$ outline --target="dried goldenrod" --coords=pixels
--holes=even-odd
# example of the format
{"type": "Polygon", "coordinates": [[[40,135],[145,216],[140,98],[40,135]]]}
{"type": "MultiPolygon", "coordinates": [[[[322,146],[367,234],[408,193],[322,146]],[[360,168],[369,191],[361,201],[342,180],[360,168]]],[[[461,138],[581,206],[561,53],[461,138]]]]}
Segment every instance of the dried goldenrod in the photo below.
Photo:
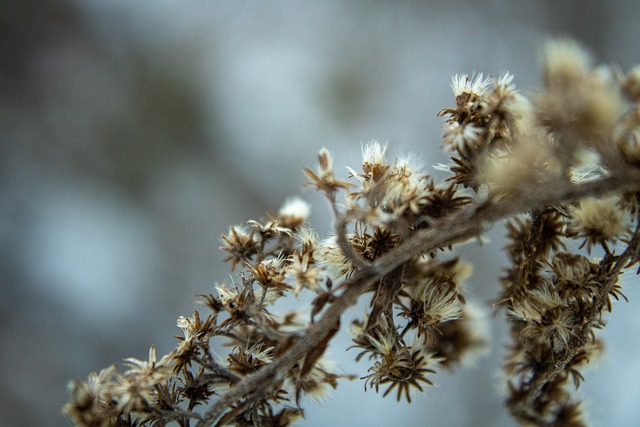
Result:
{"type": "Polygon", "coordinates": [[[447,180],[438,182],[411,158],[388,160],[386,145],[373,141],[363,146],[361,168],[349,169],[349,180],[337,179],[329,150],[321,148],[316,169],[305,169],[309,184],[327,198],[335,218],[335,232],[324,239],[308,224],[310,206],[300,199],[289,199],[277,213],[230,228],[221,238],[231,269],[242,269],[200,301],[211,313],[178,317],[177,325],[183,332],[175,349],[158,359],[153,346],[146,361],[128,358],[122,373],[114,366],[72,382],[64,413],[78,426],[165,425],[173,421],[181,426],[287,426],[302,417],[305,397],[319,398],[352,375],[342,375],[325,360],[326,349],[342,327],[343,313],[363,297],[370,301],[364,316],[351,324],[356,361],[370,364],[359,375],[368,388],[409,401],[428,384],[439,367],[450,369],[485,349],[489,338],[477,304],[467,303],[463,281],[474,285],[470,266],[451,253],[457,244],[480,238],[489,225],[508,217],[505,253],[508,257],[495,307],[504,311],[513,338],[503,367],[508,387],[506,405],[515,420],[526,426],[586,426],[581,405],[571,391],[584,380],[582,369],[601,352],[602,344],[595,333],[606,324],[602,313],[613,310],[612,299],[624,298],[619,277],[640,263],[640,106],[640,74],[636,66],[625,76],[594,66],[591,57],[573,41],[551,41],[543,51],[544,88],[530,98],[520,93],[508,72],[495,76],[457,74],[452,78],[453,106],[440,111],[444,119],[442,145],[451,155],[447,180]],[[311,313],[278,311],[277,300],[307,295],[311,313]],[[229,348],[223,357],[211,348],[229,348]],[[601,249],[600,259],[590,254],[601,249]]]}

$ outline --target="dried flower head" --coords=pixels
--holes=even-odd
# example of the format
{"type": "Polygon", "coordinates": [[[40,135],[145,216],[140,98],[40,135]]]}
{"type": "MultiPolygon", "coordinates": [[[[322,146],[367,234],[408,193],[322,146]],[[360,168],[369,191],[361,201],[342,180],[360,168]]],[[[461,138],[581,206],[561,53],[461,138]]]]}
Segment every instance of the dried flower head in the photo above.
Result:
{"type": "Polygon", "coordinates": [[[365,180],[370,181],[374,183],[380,181],[385,174],[389,167],[386,162],[385,154],[388,146],[373,140],[362,147],[362,167],[365,180]]]}
{"type": "Polygon", "coordinates": [[[471,122],[469,123],[462,124],[456,121],[443,125],[442,147],[452,150],[462,151],[467,147],[474,149],[479,147],[482,144],[483,140],[484,129],[481,127],[471,122]]]}
{"type": "Polygon", "coordinates": [[[301,253],[308,253],[312,254],[319,245],[320,239],[318,233],[312,228],[303,226],[298,229],[295,237],[297,238],[301,245],[301,253]]]}
{"type": "Polygon", "coordinates": [[[640,102],[640,65],[636,65],[629,70],[624,81],[622,83],[622,89],[626,96],[631,100],[635,102],[640,102]]]}
{"type": "MultiPolygon", "coordinates": [[[[264,290],[286,291],[292,288],[285,280],[284,257],[279,257],[261,261],[254,265],[248,264],[246,267],[248,271],[264,290]]],[[[222,296],[224,291],[220,291],[222,296]]]]}
{"type": "Polygon", "coordinates": [[[324,276],[324,272],[322,268],[317,267],[311,257],[310,253],[303,253],[295,252],[291,258],[291,263],[287,268],[287,277],[294,281],[296,284],[293,294],[298,295],[303,288],[315,291],[319,290],[319,285],[324,276]]]}
{"type": "Polygon", "coordinates": [[[333,158],[330,152],[326,148],[322,148],[318,154],[318,166],[315,172],[308,168],[304,168],[304,172],[311,181],[306,185],[314,187],[318,190],[327,194],[332,194],[341,189],[347,189],[352,185],[349,183],[335,178],[333,167],[333,158]]]}
{"type": "MultiPolygon", "coordinates": [[[[356,266],[353,261],[345,255],[337,242],[337,236],[331,236],[322,241],[316,253],[317,261],[322,268],[327,270],[332,277],[337,278],[347,276],[355,270],[356,266]]],[[[353,241],[355,236],[352,235],[347,238],[353,241]]]]}
{"type": "Polygon", "coordinates": [[[241,375],[246,375],[254,372],[271,362],[273,355],[273,348],[271,347],[266,348],[260,343],[256,343],[247,349],[236,347],[232,353],[227,357],[229,369],[241,375]]]}
{"type": "Polygon", "coordinates": [[[608,172],[602,164],[602,159],[598,152],[588,148],[580,148],[574,152],[574,160],[572,165],[569,169],[569,177],[572,182],[577,183],[582,183],[596,180],[608,175],[608,172]]]}
{"type": "Polygon", "coordinates": [[[169,354],[162,357],[160,361],[157,362],[155,346],[152,345],[149,350],[148,360],[144,361],[134,358],[129,358],[125,359],[125,363],[128,367],[128,370],[123,374],[128,375],[144,377],[149,377],[155,381],[160,382],[167,379],[173,367],[173,355],[169,354]]]}
{"type": "Polygon", "coordinates": [[[296,228],[303,224],[308,218],[311,212],[310,205],[302,199],[296,197],[288,199],[278,213],[278,222],[283,226],[289,228],[296,228]]]}
{"type": "Polygon", "coordinates": [[[232,261],[232,270],[234,270],[236,265],[244,262],[252,258],[259,250],[259,240],[255,238],[254,232],[253,230],[249,231],[244,227],[240,226],[231,226],[229,230],[228,234],[220,237],[224,244],[220,249],[229,253],[230,255],[223,261],[232,261]]]}
{"type": "Polygon", "coordinates": [[[571,219],[570,231],[578,237],[584,239],[584,244],[590,251],[592,246],[596,244],[605,246],[609,243],[614,243],[625,235],[628,231],[629,224],[627,215],[620,207],[619,198],[612,196],[604,199],[587,198],[582,200],[576,205],[569,208],[568,212],[571,219]]]}
{"type": "Polygon", "coordinates": [[[494,195],[505,195],[510,196],[524,192],[536,191],[541,186],[550,185],[559,178],[560,168],[553,156],[551,148],[545,142],[541,142],[529,136],[519,144],[507,151],[495,152],[487,157],[481,169],[481,180],[488,185],[494,195]]]}
{"type": "Polygon", "coordinates": [[[457,74],[453,76],[451,86],[453,92],[456,99],[456,104],[459,106],[466,105],[469,100],[468,98],[477,97],[481,97],[490,85],[490,79],[484,77],[483,73],[475,74],[475,73],[470,76],[467,74],[457,74]]]}
{"type": "Polygon", "coordinates": [[[577,81],[581,81],[589,72],[592,66],[592,59],[588,52],[573,40],[569,39],[555,39],[547,42],[542,50],[543,74],[545,85],[555,87],[559,87],[568,85],[572,85],[577,81]]]}
{"type": "Polygon", "coordinates": [[[117,366],[113,365],[102,370],[98,373],[94,372],[89,374],[86,381],[76,380],[69,384],[70,400],[64,406],[62,410],[65,415],[72,419],[80,425],[87,426],[108,426],[115,421],[116,416],[113,402],[110,401],[110,391],[115,383],[117,376],[117,366]]]}
{"type": "Polygon", "coordinates": [[[621,93],[610,72],[592,68],[590,55],[573,41],[563,40],[548,42],[543,51],[545,93],[538,99],[539,107],[546,115],[546,119],[550,122],[555,130],[565,130],[583,139],[583,142],[604,144],[606,139],[610,137],[624,109],[621,93]]]}
{"type": "Polygon", "coordinates": [[[396,398],[399,402],[403,397],[409,402],[411,402],[411,393],[412,389],[423,391],[422,384],[434,385],[426,376],[436,372],[431,367],[437,364],[438,360],[430,355],[425,355],[420,350],[413,351],[409,348],[403,347],[392,353],[381,357],[368,371],[372,373],[362,378],[366,379],[365,387],[374,388],[378,392],[379,386],[389,384],[383,395],[386,396],[396,389],[396,398]]]}

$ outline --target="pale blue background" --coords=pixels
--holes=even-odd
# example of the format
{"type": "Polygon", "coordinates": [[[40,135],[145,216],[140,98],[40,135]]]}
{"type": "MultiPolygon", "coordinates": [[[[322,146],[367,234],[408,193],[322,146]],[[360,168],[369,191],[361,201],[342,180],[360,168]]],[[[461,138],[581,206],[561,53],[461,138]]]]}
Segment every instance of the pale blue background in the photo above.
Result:
{"type": "MultiPolygon", "coordinates": [[[[214,284],[229,278],[217,238],[229,224],[237,224],[278,208],[288,196],[300,193],[303,166],[314,166],[316,150],[325,145],[335,153],[337,167],[358,166],[361,143],[374,139],[389,142],[389,153],[415,153],[427,166],[447,160],[438,150],[440,130],[437,112],[453,103],[449,82],[454,73],[513,71],[516,84],[526,92],[540,84],[537,50],[548,35],[571,35],[587,46],[601,62],[618,62],[625,70],[640,60],[639,2],[627,1],[527,1],[368,2],[103,0],[27,0],[0,5],[0,279],[0,426],[67,426],[58,409],[66,397],[66,381],[131,356],[144,358],[151,343],[163,354],[173,347],[177,316],[190,314],[196,293],[212,292],[214,284]]],[[[407,406],[362,390],[363,382],[344,383],[322,404],[308,403],[304,426],[400,425],[459,426],[513,426],[503,407],[497,384],[506,338],[501,314],[488,317],[495,334],[491,354],[474,367],[437,375],[436,386],[407,406]]],[[[632,303],[617,303],[605,336],[609,347],[604,359],[585,373],[586,408],[594,426],[640,426],[639,389],[640,321],[638,279],[629,275],[626,291],[632,303]]],[[[502,229],[491,232],[492,245],[464,247],[463,253],[475,264],[476,276],[467,284],[473,299],[484,302],[496,297],[503,258],[500,254],[502,229]]],[[[352,363],[355,352],[344,353],[350,338],[340,335],[330,354],[347,372],[364,376],[367,366],[352,363]]],[[[321,234],[331,230],[327,206],[318,196],[308,191],[302,196],[313,205],[312,219],[321,234]]]]}

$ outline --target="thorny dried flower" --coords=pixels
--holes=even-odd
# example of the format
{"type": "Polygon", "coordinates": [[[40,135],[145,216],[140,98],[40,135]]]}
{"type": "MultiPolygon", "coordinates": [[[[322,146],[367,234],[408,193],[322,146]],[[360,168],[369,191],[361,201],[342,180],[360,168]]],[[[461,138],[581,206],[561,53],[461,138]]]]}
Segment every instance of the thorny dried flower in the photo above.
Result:
{"type": "Polygon", "coordinates": [[[380,385],[389,385],[382,396],[386,396],[395,389],[397,393],[396,397],[399,402],[403,396],[410,403],[412,387],[423,392],[422,384],[434,385],[425,375],[435,373],[436,371],[427,367],[436,361],[431,360],[428,355],[424,355],[420,350],[412,351],[408,348],[404,347],[382,356],[369,370],[372,373],[364,377],[365,381],[365,387],[375,388],[377,392],[380,385]]]}
{"type": "Polygon", "coordinates": [[[290,290],[291,286],[286,283],[283,267],[284,260],[283,257],[261,261],[255,265],[247,265],[246,269],[265,291],[270,290],[283,291],[290,290]]]}
{"type": "Polygon", "coordinates": [[[262,345],[257,344],[246,350],[237,347],[228,357],[229,369],[241,375],[246,375],[255,371],[271,362],[272,358],[273,348],[269,348],[263,349],[262,345]]]}
{"type": "Polygon", "coordinates": [[[442,323],[461,318],[463,306],[463,301],[457,292],[455,283],[442,278],[427,278],[421,280],[414,286],[410,307],[401,312],[400,315],[406,317],[411,321],[408,325],[417,327],[418,335],[427,334],[433,334],[437,333],[437,326],[442,323]]]}
{"type": "Polygon", "coordinates": [[[260,242],[254,238],[254,230],[246,231],[245,228],[238,226],[232,226],[226,236],[221,236],[222,241],[226,244],[221,249],[231,254],[224,261],[232,261],[232,265],[231,269],[234,270],[236,265],[250,259],[259,252],[259,246],[260,242]]]}
{"type": "Polygon", "coordinates": [[[315,187],[318,190],[327,194],[332,194],[341,189],[348,189],[352,184],[346,181],[336,179],[334,175],[333,166],[333,159],[329,151],[325,147],[319,151],[318,160],[319,165],[316,172],[304,167],[304,171],[311,181],[307,185],[315,187]]]}
{"type": "Polygon", "coordinates": [[[335,216],[335,232],[324,239],[307,223],[311,208],[300,199],[289,199],[277,213],[230,228],[221,238],[232,271],[242,269],[199,301],[212,313],[178,317],[177,325],[183,332],[175,349],[158,359],[153,345],[146,361],[128,357],[122,374],[115,365],[71,383],[63,411],[77,426],[163,426],[173,422],[181,426],[288,426],[303,416],[305,397],[317,398],[353,375],[341,375],[324,359],[328,347],[341,328],[344,312],[361,298],[370,298],[365,315],[350,324],[357,361],[370,364],[360,375],[365,387],[411,401],[415,391],[423,391],[438,367],[452,369],[485,349],[489,339],[477,305],[468,302],[463,281],[471,275],[470,265],[454,255],[455,245],[480,238],[489,225],[508,217],[505,252],[508,258],[495,308],[504,311],[512,336],[504,366],[507,389],[506,406],[516,421],[527,426],[586,426],[581,404],[571,391],[584,381],[583,369],[600,354],[603,344],[595,333],[606,325],[604,313],[613,311],[612,300],[624,299],[621,276],[633,267],[640,274],[640,67],[632,68],[625,77],[621,71],[594,67],[592,58],[574,42],[556,39],[543,48],[543,89],[529,98],[518,91],[510,72],[494,76],[457,74],[452,79],[453,106],[439,112],[444,119],[442,145],[451,155],[449,164],[436,166],[452,175],[439,183],[411,158],[388,160],[387,145],[372,141],[362,147],[361,170],[349,168],[349,180],[337,179],[329,150],[320,149],[317,169],[304,169],[312,187],[325,195],[335,216]],[[310,313],[299,310],[281,313],[275,302],[288,296],[310,298],[310,313]],[[590,256],[595,249],[603,249],[600,259],[590,256]],[[226,356],[218,356],[219,349],[228,349],[226,356]]]}
{"type": "Polygon", "coordinates": [[[129,358],[125,359],[125,363],[129,368],[124,374],[143,377],[147,377],[155,381],[161,381],[167,379],[172,369],[173,355],[169,354],[162,357],[161,361],[157,361],[155,346],[150,346],[148,361],[144,361],[134,358],[129,358]]]}

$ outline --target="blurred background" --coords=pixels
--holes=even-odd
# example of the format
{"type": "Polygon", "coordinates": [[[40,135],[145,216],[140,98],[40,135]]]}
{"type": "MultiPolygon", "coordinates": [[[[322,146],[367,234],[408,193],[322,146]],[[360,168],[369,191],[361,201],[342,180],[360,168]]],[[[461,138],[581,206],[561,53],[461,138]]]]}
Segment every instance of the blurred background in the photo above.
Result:
{"type": "MultiPolygon", "coordinates": [[[[440,121],[435,114],[454,103],[449,84],[453,73],[512,71],[519,88],[526,92],[540,84],[537,50],[548,36],[572,36],[586,46],[600,62],[619,64],[625,71],[640,60],[640,2],[583,0],[459,1],[333,1],[311,2],[120,0],[20,0],[0,3],[0,427],[69,426],[60,413],[68,381],[130,357],[145,359],[152,343],[162,355],[174,348],[177,316],[191,314],[196,294],[212,292],[214,285],[230,277],[217,241],[229,224],[239,224],[280,207],[287,197],[301,193],[302,167],[315,165],[316,152],[324,145],[335,154],[337,171],[359,166],[361,144],[373,139],[389,143],[389,155],[410,153],[422,159],[426,168],[448,159],[439,151],[440,121]]],[[[322,403],[307,402],[305,426],[403,425],[448,426],[514,426],[501,405],[499,371],[506,341],[503,313],[493,317],[489,307],[487,320],[493,332],[490,354],[473,366],[437,374],[436,385],[407,405],[363,390],[362,381],[344,382],[322,403]]],[[[580,390],[593,426],[639,426],[640,342],[639,282],[629,275],[625,292],[632,303],[617,303],[604,335],[609,346],[604,359],[585,373],[586,381],[580,390]]],[[[484,305],[498,293],[497,279],[505,260],[501,254],[502,227],[498,226],[490,233],[491,245],[462,247],[462,256],[474,263],[476,275],[468,282],[470,298],[484,305]]],[[[347,335],[338,337],[330,355],[345,373],[366,374],[367,366],[354,364],[347,335]]],[[[330,233],[331,221],[325,201],[310,191],[301,194],[314,208],[311,220],[321,234],[330,233]]]]}

